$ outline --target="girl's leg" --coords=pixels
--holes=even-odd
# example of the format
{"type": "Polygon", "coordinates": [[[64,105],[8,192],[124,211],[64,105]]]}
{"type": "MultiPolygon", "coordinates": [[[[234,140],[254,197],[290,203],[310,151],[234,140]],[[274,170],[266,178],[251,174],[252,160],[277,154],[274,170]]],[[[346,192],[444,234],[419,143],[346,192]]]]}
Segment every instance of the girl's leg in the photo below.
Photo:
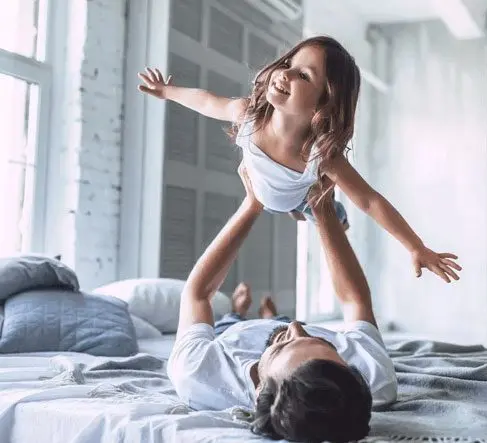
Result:
{"type": "MultiPolygon", "coordinates": [[[[348,218],[347,213],[342,203],[334,199],[334,207],[338,218],[340,222],[343,226],[346,231],[350,226],[348,222],[348,218]]],[[[305,218],[311,222],[316,223],[316,221],[314,217],[311,209],[305,200],[304,202],[299,205],[294,211],[302,213],[305,218]]]]}

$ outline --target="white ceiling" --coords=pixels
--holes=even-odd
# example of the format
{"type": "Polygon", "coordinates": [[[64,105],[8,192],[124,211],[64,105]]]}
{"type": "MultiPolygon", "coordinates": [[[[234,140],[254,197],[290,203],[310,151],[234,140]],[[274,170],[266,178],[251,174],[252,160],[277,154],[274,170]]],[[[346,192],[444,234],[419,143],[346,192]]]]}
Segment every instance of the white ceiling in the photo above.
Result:
{"type": "MultiPolygon", "coordinates": [[[[367,23],[388,23],[393,22],[416,21],[439,18],[437,6],[433,0],[330,0],[333,1],[340,1],[345,8],[361,16],[367,23]]],[[[473,12],[472,9],[478,12],[485,7],[484,12],[487,7],[487,0],[463,0],[467,7],[473,12]]]]}
{"type": "Polygon", "coordinates": [[[437,16],[433,3],[428,0],[341,0],[348,8],[364,18],[366,22],[380,23],[414,21],[436,18],[437,16]]]}

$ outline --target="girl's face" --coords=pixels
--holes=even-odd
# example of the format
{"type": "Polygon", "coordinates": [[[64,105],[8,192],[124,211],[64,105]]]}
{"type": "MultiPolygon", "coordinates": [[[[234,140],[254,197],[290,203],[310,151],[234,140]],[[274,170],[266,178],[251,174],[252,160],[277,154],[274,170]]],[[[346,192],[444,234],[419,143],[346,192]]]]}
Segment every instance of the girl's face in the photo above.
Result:
{"type": "Polygon", "coordinates": [[[302,48],[291,58],[286,61],[272,73],[266,96],[267,101],[276,109],[286,114],[299,116],[299,118],[311,119],[316,111],[320,99],[324,91],[325,79],[325,53],[324,49],[316,46],[308,46],[302,48]]]}

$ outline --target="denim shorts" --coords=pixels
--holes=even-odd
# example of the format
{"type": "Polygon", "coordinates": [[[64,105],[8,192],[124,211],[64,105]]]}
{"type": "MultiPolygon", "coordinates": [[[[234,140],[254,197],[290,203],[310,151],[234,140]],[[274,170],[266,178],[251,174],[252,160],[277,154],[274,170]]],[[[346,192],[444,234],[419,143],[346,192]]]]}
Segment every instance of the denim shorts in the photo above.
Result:
{"type": "MultiPolygon", "coordinates": [[[[334,206],[337,216],[339,220],[342,225],[348,225],[348,220],[347,213],[342,203],[334,199],[334,206]]],[[[306,219],[314,223],[317,223],[313,215],[311,208],[305,199],[294,211],[300,212],[304,215],[306,219]]],[[[267,208],[264,208],[267,212],[272,213],[279,213],[279,212],[271,210],[267,208]]]]}

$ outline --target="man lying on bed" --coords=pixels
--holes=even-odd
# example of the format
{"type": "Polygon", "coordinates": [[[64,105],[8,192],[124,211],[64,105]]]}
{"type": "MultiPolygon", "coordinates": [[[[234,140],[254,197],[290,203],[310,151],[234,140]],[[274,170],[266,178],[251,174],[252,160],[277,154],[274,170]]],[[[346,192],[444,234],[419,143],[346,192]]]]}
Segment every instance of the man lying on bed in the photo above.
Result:
{"type": "Polygon", "coordinates": [[[182,296],[177,337],[168,365],[168,373],[180,398],[196,410],[220,410],[237,406],[255,410],[254,432],[276,439],[316,442],[326,440],[338,442],[360,439],[368,434],[372,399],[379,404],[396,400],[397,384],[392,362],[387,354],[373,314],[370,293],[364,274],[337,218],[331,201],[326,201],[313,210],[335,289],[343,308],[344,316],[349,328],[346,333],[336,333],[320,327],[264,319],[236,322],[217,337],[211,307],[209,301],[224,280],[241,246],[263,209],[255,197],[244,169],[239,170],[247,194],[240,207],[199,259],[189,276],[182,296]]]}

